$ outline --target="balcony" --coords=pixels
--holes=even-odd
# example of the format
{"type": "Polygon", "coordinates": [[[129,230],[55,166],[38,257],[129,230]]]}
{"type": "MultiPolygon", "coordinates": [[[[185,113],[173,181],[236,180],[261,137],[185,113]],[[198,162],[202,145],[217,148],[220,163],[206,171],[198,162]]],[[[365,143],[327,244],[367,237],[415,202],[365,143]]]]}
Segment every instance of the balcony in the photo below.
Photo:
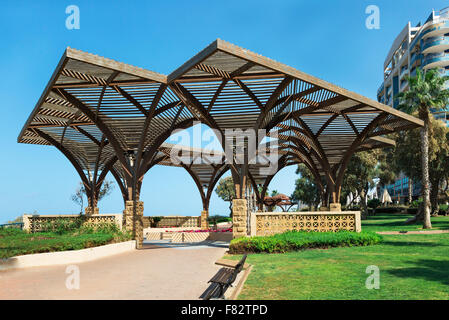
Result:
{"type": "Polygon", "coordinates": [[[379,96],[382,92],[384,89],[384,84],[383,82],[379,88],[378,88],[377,92],[377,96],[379,96]]]}
{"type": "Polygon", "coordinates": [[[422,33],[422,37],[430,37],[440,35],[442,35],[449,32],[449,19],[444,16],[440,16],[437,18],[431,23],[429,25],[422,33]]]}
{"type": "Polygon", "coordinates": [[[403,82],[402,80],[399,87],[401,92],[404,91],[404,90],[407,86],[408,85],[408,81],[404,80],[403,82]]]}
{"type": "Polygon", "coordinates": [[[412,65],[417,61],[422,59],[422,55],[420,54],[415,53],[413,54],[412,54],[410,62],[410,65],[412,65]]]}
{"type": "Polygon", "coordinates": [[[441,53],[432,53],[425,56],[423,60],[423,69],[429,69],[437,67],[442,67],[449,66],[449,53],[443,52],[441,53]]]}
{"type": "Polygon", "coordinates": [[[444,51],[448,49],[449,49],[449,37],[441,36],[437,37],[433,37],[427,38],[424,42],[422,51],[424,54],[438,52],[444,51]]]}
{"type": "Polygon", "coordinates": [[[406,74],[408,74],[408,69],[406,66],[405,68],[401,68],[401,69],[400,73],[399,78],[401,78],[406,74]]]}

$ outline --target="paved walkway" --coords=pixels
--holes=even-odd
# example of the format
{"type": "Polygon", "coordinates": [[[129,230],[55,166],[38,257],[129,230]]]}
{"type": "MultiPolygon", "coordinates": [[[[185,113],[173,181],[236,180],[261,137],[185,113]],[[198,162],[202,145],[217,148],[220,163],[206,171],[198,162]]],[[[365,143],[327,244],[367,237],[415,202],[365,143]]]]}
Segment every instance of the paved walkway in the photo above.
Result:
{"type": "Polygon", "coordinates": [[[165,241],[148,241],[143,250],[120,254],[94,261],[78,264],[80,272],[80,290],[67,290],[66,285],[66,279],[71,275],[66,273],[66,266],[41,267],[13,270],[0,272],[0,299],[168,299],[172,300],[191,299],[197,299],[207,287],[207,281],[216,273],[219,267],[213,263],[223,256],[228,248],[228,244],[221,242],[206,243],[190,245],[182,244],[171,244],[165,241]]]}

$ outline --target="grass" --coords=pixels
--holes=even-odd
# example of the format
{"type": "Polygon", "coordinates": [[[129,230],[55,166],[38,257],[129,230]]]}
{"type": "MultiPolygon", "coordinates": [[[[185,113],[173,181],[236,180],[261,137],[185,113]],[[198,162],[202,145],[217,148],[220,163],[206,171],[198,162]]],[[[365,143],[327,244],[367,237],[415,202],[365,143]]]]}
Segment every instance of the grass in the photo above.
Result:
{"type": "Polygon", "coordinates": [[[19,255],[57,251],[76,250],[92,247],[128,240],[129,236],[121,233],[113,232],[85,232],[87,233],[72,232],[63,234],[51,232],[27,233],[19,229],[0,229],[0,258],[3,259],[19,255]]]}
{"type": "MultiPolygon", "coordinates": [[[[248,255],[247,262],[254,266],[238,299],[273,299],[277,300],[300,299],[308,300],[313,299],[323,300],[342,299],[380,299],[384,300],[413,299],[430,299],[449,300],[449,234],[429,234],[427,235],[384,235],[382,243],[374,246],[358,247],[347,247],[307,250],[277,254],[258,253],[248,255]],[[380,289],[366,289],[365,282],[368,276],[365,269],[371,265],[378,266],[380,271],[380,289]]],[[[408,216],[397,214],[378,215],[363,222],[363,229],[372,231],[419,230],[419,225],[405,226],[400,225],[408,216]]],[[[441,229],[449,227],[449,217],[432,218],[434,226],[441,229]]],[[[240,259],[241,255],[225,256],[230,259],[240,259]]]]}
{"type": "MultiPolygon", "coordinates": [[[[368,220],[362,220],[362,229],[365,231],[415,231],[422,230],[422,223],[413,224],[409,225],[404,225],[404,222],[408,219],[412,217],[412,215],[402,214],[377,214],[374,216],[370,216],[368,220]]],[[[449,229],[449,216],[439,216],[437,217],[431,217],[432,229],[449,229]]]]}

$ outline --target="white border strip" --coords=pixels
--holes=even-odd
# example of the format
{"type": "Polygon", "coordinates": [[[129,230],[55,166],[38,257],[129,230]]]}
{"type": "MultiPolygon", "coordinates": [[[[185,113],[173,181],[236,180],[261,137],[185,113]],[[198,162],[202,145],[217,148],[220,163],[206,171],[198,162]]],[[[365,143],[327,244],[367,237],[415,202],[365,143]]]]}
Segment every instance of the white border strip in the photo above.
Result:
{"type": "Polygon", "coordinates": [[[117,254],[136,250],[136,241],[134,240],[129,241],[95,247],[85,249],[65,251],[41,253],[17,256],[5,259],[0,259],[0,271],[31,267],[52,266],[56,265],[73,264],[81,263],[90,261],[110,256],[117,254]]]}

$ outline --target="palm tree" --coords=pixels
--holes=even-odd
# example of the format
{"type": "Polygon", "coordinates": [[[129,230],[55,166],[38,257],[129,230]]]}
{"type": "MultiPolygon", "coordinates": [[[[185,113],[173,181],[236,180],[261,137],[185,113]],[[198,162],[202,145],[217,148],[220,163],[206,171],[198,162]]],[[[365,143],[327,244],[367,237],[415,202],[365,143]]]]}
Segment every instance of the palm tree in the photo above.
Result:
{"type": "Polygon", "coordinates": [[[449,90],[445,88],[445,84],[449,77],[441,77],[437,69],[431,69],[424,73],[417,67],[417,72],[415,77],[408,77],[407,80],[409,84],[409,90],[398,94],[399,102],[398,109],[411,114],[417,112],[420,119],[424,121],[424,126],[420,129],[421,145],[422,186],[424,218],[423,223],[423,229],[431,229],[430,212],[429,168],[429,158],[428,154],[429,144],[428,137],[430,122],[430,113],[431,109],[435,111],[445,109],[449,101],[449,90]]]}

